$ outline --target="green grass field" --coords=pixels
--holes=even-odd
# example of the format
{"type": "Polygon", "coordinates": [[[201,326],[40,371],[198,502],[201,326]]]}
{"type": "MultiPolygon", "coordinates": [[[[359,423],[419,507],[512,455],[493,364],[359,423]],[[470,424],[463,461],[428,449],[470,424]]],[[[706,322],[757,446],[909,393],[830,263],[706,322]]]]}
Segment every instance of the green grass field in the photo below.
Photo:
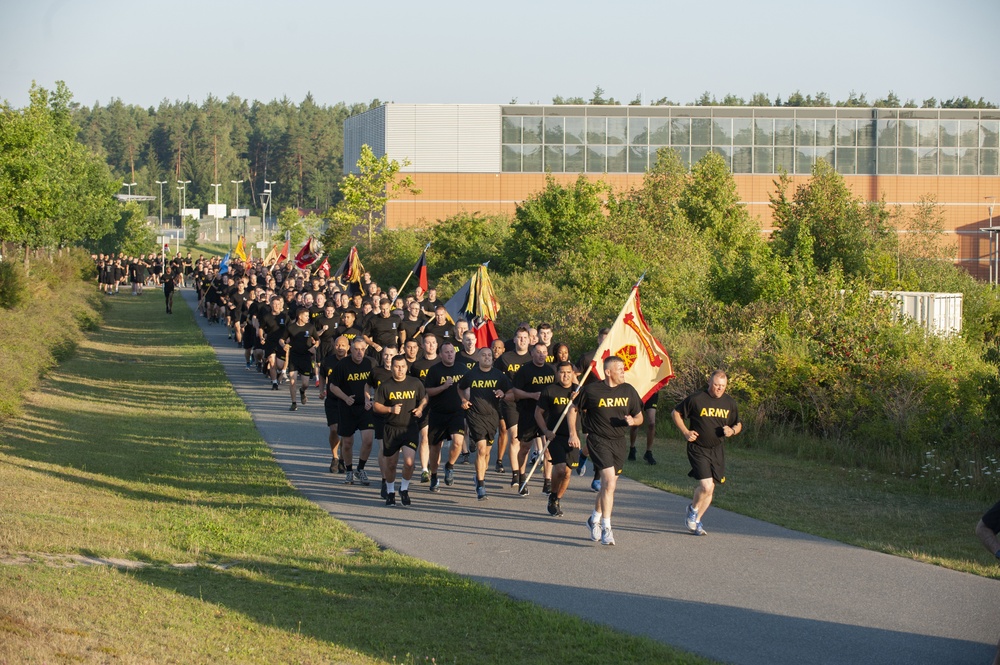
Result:
{"type": "Polygon", "coordinates": [[[628,636],[507,597],[434,566],[387,551],[303,499],[287,483],[180,298],[171,317],[164,316],[160,293],[149,289],[141,299],[123,295],[109,300],[104,324],[88,338],[79,340],[75,354],[51,372],[40,391],[27,394],[21,417],[6,422],[0,430],[0,618],[0,663],[147,662],[540,663],[700,663],[705,661],[642,638],[628,636]],[[115,559],[119,565],[86,565],[83,557],[115,559]]]}

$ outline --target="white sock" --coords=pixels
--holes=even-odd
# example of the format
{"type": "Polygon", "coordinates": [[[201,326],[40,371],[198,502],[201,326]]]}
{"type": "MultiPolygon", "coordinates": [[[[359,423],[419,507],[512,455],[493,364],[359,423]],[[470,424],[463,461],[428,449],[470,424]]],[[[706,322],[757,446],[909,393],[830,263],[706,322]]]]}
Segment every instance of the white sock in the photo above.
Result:
{"type": "Polygon", "coordinates": [[[601,522],[602,517],[602,513],[595,510],[592,514],[592,519],[591,521],[596,524],[601,522]]]}
{"type": "Polygon", "coordinates": [[[611,527],[611,522],[610,518],[603,518],[601,521],[602,528],[606,529],[610,529],[611,527]]]}
{"type": "Polygon", "coordinates": [[[394,482],[387,482],[386,485],[386,492],[389,494],[393,494],[395,491],[394,487],[396,482],[392,481],[394,482]]]}
{"type": "Polygon", "coordinates": [[[410,480],[405,479],[401,479],[400,484],[400,490],[403,491],[408,491],[409,481],[410,480]]]}

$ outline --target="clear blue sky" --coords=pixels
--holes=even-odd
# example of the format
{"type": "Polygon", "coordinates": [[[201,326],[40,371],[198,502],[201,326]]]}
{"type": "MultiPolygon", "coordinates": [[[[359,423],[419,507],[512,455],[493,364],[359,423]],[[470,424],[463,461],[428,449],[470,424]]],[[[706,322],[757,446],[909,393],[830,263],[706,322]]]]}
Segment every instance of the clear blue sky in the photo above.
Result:
{"type": "Polygon", "coordinates": [[[730,92],[747,98],[757,91],[786,98],[793,92],[826,92],[834,100],[846,98],[851,89],[873,100],[893,89],[902,100],[964,96],[1000,103],[1000,58],[996,48],[1000,3],[996,0],[845,0],[830,2],[761,0],[692,2],[648,1],[439,1],[291,0],[273,3],[256,0],[176,0],[169,2],[86,0],[0,0],[0,97],[16,107],[24,107],[32,80],[49,89],[63,79],[81,105],[105,104],[112,98],[151,107],[163,100],[201,102],[209,94],[267,101],[284,97],[299,103],[310,91],[318,103],[385,101],[428,103],[549,103],[554,95],[588,97],[597,85],[623,103],[642,93],[646,101],[663,97],[690,104],[706,90],[720,98],[730,92]]]}

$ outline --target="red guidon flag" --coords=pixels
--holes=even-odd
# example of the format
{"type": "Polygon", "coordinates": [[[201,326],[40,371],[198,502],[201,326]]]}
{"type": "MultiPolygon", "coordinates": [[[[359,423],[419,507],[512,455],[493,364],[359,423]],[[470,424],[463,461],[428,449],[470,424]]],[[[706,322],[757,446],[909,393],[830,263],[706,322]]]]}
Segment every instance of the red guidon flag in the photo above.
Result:
{"type": "Polygon", "coordinates": [[[318,271],[323,273],[329,279],[331,267],[329,263],[328,256],[323,261],[318,268],[318,271]]]}
{"type": "Polygon", "coordinates": [[[315,263],[319,260],[321,253],[321,249],[317,240],[310,236],[307,240],[305,244],[295,257],[295,264],[299,269],[303,269],[307,268],[315,263]]]}
{"type": "Polygon", "coordinates": [[[601,346],[596,350],[592,366],[593,374],[604,380],[603,360],[615,354],[625,362],[625,381],[633,386],[645,402],[675,376],[669,356],[660,342],[654,338],[641,312],[638,286],[634,287],[626,304],[601,346]]]}

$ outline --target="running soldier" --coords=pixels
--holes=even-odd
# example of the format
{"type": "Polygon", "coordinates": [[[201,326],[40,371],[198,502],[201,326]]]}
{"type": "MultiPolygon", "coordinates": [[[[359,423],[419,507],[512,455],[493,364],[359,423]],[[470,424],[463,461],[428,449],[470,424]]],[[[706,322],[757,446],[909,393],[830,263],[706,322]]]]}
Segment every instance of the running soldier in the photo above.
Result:
{"type": "Polygon", "coordinates": [[[464,366],[456,362],[456,351],[452,340],[443,340],[440,351],[441,361],[430,367],[424,382],[428,400],[428,428],[430,492],[439,492],[437,472],[440,462],[442,444],[447,438],[451,440],[448,459],[445,465],[444,482],[450,487],[454,482],[454,465],[461,453],[465,437],[465,417],[457,385],[466,373],[464,366]]]}
{"type": "Polygon", "coordinates": [[[345,465],[345,484],[352,484],[356,481],[367,487],[370,483],[364,468],[372,448],[374,435],[374,423],[371,399],[365,388],[369,380],[373,366],[371,360],[366,356],[367,345],[363,339],[357,338],[352,342],[349,356],[337,364],[327,388],[341,401],[338,427],[338,431],[341,441],[341,456],[345,465]],[[361,431],[361,448],[357,470],[353,470],[353,448],[354,434],[361,431]]]}
{"type": "Polygon", "coordinates": [[[373,401],[375,413],[385,416],[385,429],[382,453],[385,458],[382,465],[386,475],[386,506],[395,506],[395,480],[397,464],[401,450],[403,455],[403,467],[400,494],[401,504],[408,507],[411,503],[409,495],[409,483],[413,473],[415,455],[419,438],[419,422],[427,402],[424,386],[416,378],[407,375],[407,364],[405,358],[398,356],[392,360],[392,380],[383,382],[376,390],[373,401]]]}
{"type": "Polygon", "coordinates": [[[306,404],[307,400],[306,392],[310,379],[314,378],[313,353],[319,342],[314,326],[309,320],[309,310],[300,307],[295,321],[289,323],[280,341],[280,346],[285,353],[286,365],[289,376],[289,388],[291,399],[290,411],[298,410],[295,391],[300,379],[301,383],[298,389],[302,404],[306,404]]]}
{"type": "Polygon", "coordinates": [[[340,407],[340,400],[328,389],[330,380],[336,367],[349,353],[350,345],[346,337],[340,336],[335,339],[331,353],[322,358],[320,374],[322,379],[320,396],[324,401],[324,407],[329,434],[329,441],[332,457],[330,468],[330,473],[338,472],[342,474],[346,472],[343,460],[339,457],[340,439],[338,432],[340,407]]]}
{"type": "Polygon", "coordinates": [[[494,366],[494,359],[492,349],[484,348],[478,351],[479,362],[477,367],[469,371],[459,382],[459,389],[468,427],[468,437],[475,449],[476,455],[475,465],[477,498],[481,501],[487,499],[485,476],[489,464],[490,450],[494,436],[500,421],[500,409],[507,392],[512,388],[510,381],[506,374],[494,366]]]}
{"type": "Polygon", "coordinates": [[[549,443],[547,450],[550,456],[552,468],[551,485],[547,509],[550,515],[559,517],[564,514],[559,503],[569,486],[571,471],[578,463],[580,442],[575,426],[571,430],[569,416],[563,418],[557,430],[555,427],[563,413],[574,400],[576,377],[573,365],[568,361],[559,361],[556,366],[556,383],[545,386],[538,401],[535,413],[536,423],[549,443]]]}
{"type": "MultiPolygon", "coordinates": [[[[525,475],[530,465],[534,463],[541,450],[541,436],[535,416],[535,412],[543,388],[555,382],[555,374],[551,365],[546,363],[547,349],[543,343],[536,343],[530,350],[531,362],[522,365],[512,378],[513,389],[512,394],[515,400],[518,414],[516,436],[518,442],[517,451],[517,466],[520,470],[516,483],[521,486],[520,493],[526,497],[529,493],[528,488],[524,483],[525,475]],[[532,456],[529,461],[529,450],[532,456]]],[[[550,483],[546,482],[542,493],[548,493],[550,483]]],[[[550,467],[547,471],[551,473],[550,467]]]]}
{"type": "MultiPolygon", "coordinates": [[[[511,465],[512,477],[510,486],[515,487],[519,485],[519,479],[523,473],[521,465],[520,442],[518,435],[519,416],[516,404],[511,396],[505,403],[501,416],[506,425],[507,441],[501,443],[498,453],[498,468],[503,467],[501,462],[505,444],[509,449],[509,460],[511,465]]],[[[514,349],[501,355],[499,368],[505,372],[513,384],[515,375],[522,366],[531,362],[531,356],[529,352],[529,334],[527,328],[522,326],[516,331],[513,341],[514,349]]]]}

